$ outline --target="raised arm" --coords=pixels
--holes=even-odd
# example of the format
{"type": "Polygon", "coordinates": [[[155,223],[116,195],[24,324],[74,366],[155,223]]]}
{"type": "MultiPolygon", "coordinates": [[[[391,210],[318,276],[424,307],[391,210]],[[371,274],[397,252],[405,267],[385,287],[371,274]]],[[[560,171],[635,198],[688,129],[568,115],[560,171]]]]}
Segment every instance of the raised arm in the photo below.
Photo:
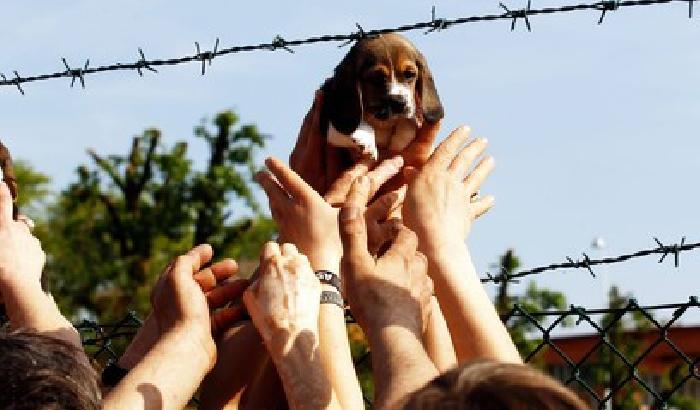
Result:
{"type": "MultiPolygon", "coordinates": [[[[227,301],[241,294],[246,288],[239,282],[217,282],[209,268],[199,269],[211,260],[213,255],[210,245],[201,245],[174,260],[166,269],[153,289],[151,297],[153,307],[151,331],[158,336],[141,359],[135,361],[134,366],[122,380],[106,396],[103,403],[104,409],[181,409],[187,404],[207,372],[212,368],[216,359],[216,351],[213,338],[220,328],[227,327],[239,318],[242,309],[234,307],[223,307],[227,301]]],[[[219,272],[221,281],[235,273],[235,263],[217,264],[217,267],[228,266],[219,272]]]]}
{"type": "MultiPolygon", "coordinates": [[[[315,272],[325,271],[339,276],[342,251],[337,223],[338,210],[333,204],[343,203],[353,180],[357,175],[367,175],[373,180],[373,193],[387,180],[398,173],[401,163],[400,158],[385,161],[370,171],[370,163],[360,163],[346,171],[333,183],[325,198],[321,196],[298,175],[277,159],[271,158],[266,161],[269,172],[261,172],[257,177],[268,197],[271,210],[280,231],[280,241],[294,243],[302,253],[306,254],[315,272]]],[[[323,303],[320,308],[319,324],[320,332],[320,348],[322,363],[333,384],[333,388],[344,409],[363,409],[364,404],[359,384],[356,378],[348,341],[343,307],[332,303],[323,303]]],[[[380,247],[389,237],[394,221],[386,220],[389,212],[401,198],[400,193],[388,193],[375,201],[366,211],[374,247],[380,247]]],[[[323,291],[336,294],[340,291],[331,284],[323,283],[323,291]]]]}
{"type": "Polygon", "coordinates": [[[463,127],[454,131],[438,147],[420,171],[414,169],[408,172],[410,180],[403,209],[404,223],[417,233],[419,240],[419,249],[427,256],[430,275],[433,281],[436,295],[450,331],[455,349],[460,363],[477,358],[519,363],[521,359],[513,343],[483,287],[473,265],[465,240],[474,219],[492,206],[494,197],[488,196],[480,198],[475,194],[495,164],[491,157],[486,157],[469,173],[472,163],[485,151],[486,139],[475,139],[462,149],[469,136],[469,128],[463,127]]]}
{"type": "Polygon", "coordinates": [[[280,246],[270,241],[263,249],[261,256],[260,274],[257,280],[244,294],[244,301],[254,323],[264,342],[280,376],[291,409],[341,409],[336,399],[329,379],[321,363],[319,348],[318,314],[321,291],[320,282],[315,276],[306,257],[298,252],[295,246],[287,243],[280,246]]]}
{"type": "Polygon", "coordinates": [[[429,308],[432,286],[426,274],[426,258],[416,251],[417,239],[413,232],[402,226],[396,226],[395,236],[386,252],[375,260],[369,251],[364,208],[369,198],[370,186],[369,178],[363,176],[356,179],[349,196],[339,216],[341,235],[344,249],[343,258],[343,272],[346,283],[347,295],[353,315],[369,339],[375,383],[375,407],[381,409],[399,408],[409,393],[416,390],[437,375],[437,370],[425,352],[421,340],[424,329],[425,315],[429,308]]]}
{"type": "MultiPolygon", "coordinates": [[[[31,234],[30,228],[33,224],[27,217],[20,215],[16,221],[13,218],[13,204],[11,192],[5,182],[0,182],[0,300],[4,300],[7,315],[13,328],[30,330],[47,334],[69,342],[83,352],[79,335],[70,322],[61,314],[52,297],[44,292],[41,287],[41,275],[46,258],[38,239],[31,234]]],[[[88,360],[83,354],[83,360],[88,360]]]]}

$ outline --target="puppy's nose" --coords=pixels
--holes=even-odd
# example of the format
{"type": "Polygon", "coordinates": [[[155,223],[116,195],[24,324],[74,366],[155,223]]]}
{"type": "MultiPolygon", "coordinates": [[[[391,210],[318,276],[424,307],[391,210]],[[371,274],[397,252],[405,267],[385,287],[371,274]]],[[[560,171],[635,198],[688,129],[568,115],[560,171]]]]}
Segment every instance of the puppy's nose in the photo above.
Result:
{"type": "Polygon", "coordinates": [[[393,113],[404,113],[407,108],[407,103],[402,95],[388,95],[388,103],[393,113]]]}

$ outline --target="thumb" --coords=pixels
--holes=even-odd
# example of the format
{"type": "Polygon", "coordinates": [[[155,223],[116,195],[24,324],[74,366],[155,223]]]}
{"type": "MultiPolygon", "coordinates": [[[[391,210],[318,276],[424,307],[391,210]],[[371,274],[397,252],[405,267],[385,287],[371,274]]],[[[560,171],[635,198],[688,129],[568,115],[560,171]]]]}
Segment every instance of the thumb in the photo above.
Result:
{"type": "Polygon", "coordinates": [[[369,195],[370,186],[369,179],[365,176],[359,176],[352,185],[347,199],[339,214],[339,222],[340,234],[343,245],[343,262],[348,263],[351,268],[358,262],[364,262],[367,258],[371,259],[368,249],[367,240],[367,231],[364,213],[369,195]]]}

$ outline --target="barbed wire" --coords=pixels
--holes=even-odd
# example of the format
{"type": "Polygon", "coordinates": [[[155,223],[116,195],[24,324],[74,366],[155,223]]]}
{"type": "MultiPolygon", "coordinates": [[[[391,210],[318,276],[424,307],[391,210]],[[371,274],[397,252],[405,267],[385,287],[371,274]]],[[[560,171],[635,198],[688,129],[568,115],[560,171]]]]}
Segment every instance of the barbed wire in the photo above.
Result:
{"type": "Polygon", "coordinates": [[[662,255],[657,263],[663,263],[667,256],[673,255],[674,267],[678,268],[680,264],[680,253],[700,248],[700,243],[685,243],[686,238],[684,236],[680,242],[668,245],[662,243],[658,238],[654,237],[657,246],[653,248],[638,251],[613,257],[608,257],[597,259],[590,258],[586,253],[582,253],[582,258],[574,260],[570,257],[566,256],[566,262],[549,264],[549,265],[532,268],[514,273],[509,273],[503,270],[497,274],[486,272],[484,277],[480,279],[482,283],[517,282],[519,278],[542,273],[548,271],[564,269],[586,269],[592,277],[596,277],[593,266],[619,263],[652,255],[662,255]]]}
{"type": "Polygon", "coordinates": [[[217,37],[212,50],[201,50],[199,42],[195,42],[195,53],[187,56],[162,59],[147,59],[142,48],[137,48],[138,58],[132,62],[120,62],[90,68],[90,58],[86,59],[82,66],[70,66],[66,59],[62,58],[64,70],[51,73],[27,76],[21,76],[17,70],[11,71],[14,75],[9,78],[0,72],[0,87],[5,86],[16,87],[21,94],[26,94],[21,84],[60,78],[71,78],[71,88],[78,79],[81,87],[85,88],[85,76],[98,73],[117,71],[136,71],[142,78],[145,70],[158,74],[156,67],[171,66],[194,62],[201,62],[201,75],[205,74],[207,66],[211,65],[213,60],[218,57],[237,53],[257,51],[274,51],[283,50],[290,53],[294,53],[293,49],[305,45],[334,42],[342,42],[341,47],[363,38],[385,34],[424,30],[424,34],[429,34],[469,23],[503,21],[510,21],[511,32],[515,29],[518,20],[523,20],[528,31],[532,30],[530,16],[546,15],[579,11],[595,11],[600,13],[597,23],[602,24],[608,12],[616,11],[622,8],[667,4],[677,2],[687,3],[689,19],[693,17],[693,7],[695,0],[607,0],[586,4],[577,4],[533,9],[529,0],[523,9],[512,9],[502,3],[498,3],[504,13],[466,16],[449,19],[436,16],[436,7],[432,8],[430,20],[388,28],[365,30],[357,23],[357,31],[347,34],[328,34],[300,39],[288,40],[277,34],[272,41],[255,44],[219,48],[220,41],[217,37]]]}

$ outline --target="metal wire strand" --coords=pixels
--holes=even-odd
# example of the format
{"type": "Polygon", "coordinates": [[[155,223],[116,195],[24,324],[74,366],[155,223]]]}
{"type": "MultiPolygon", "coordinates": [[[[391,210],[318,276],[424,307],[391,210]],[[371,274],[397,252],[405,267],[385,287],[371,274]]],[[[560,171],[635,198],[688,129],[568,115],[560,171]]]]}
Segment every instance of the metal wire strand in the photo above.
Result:
{"type": "Polygon", "coordinates": [[[113,71],[135,71],[142,77],[144,69],[158,73],[154,67],[171,66],[194,62],[201,63],[201,74],[205,73],[205,65],[211,65],[212,60],[216,57],[244,52],[261,51],[274,51],[283,50],[290,53],[294,53],[293,49],[304,45],[334,42],[341,42],[341,46],[366,37],[372,37],[382,34],[420,30],[427,34],[433,33],[469,23],[503,21],[509,21],[511,30],[515,29],[517,20],[523,19],[528,31],[532,29],[530,20],[531,16],[557,14],[588,10],[602,13],[596,22],[601,25],[606,14],[623,8],[667,4],[675,2],[687,3],[689,17],[693,17],[693,5],[696,0],[633,0],[615,1],[607,0],[586,4],[576,4],[535,9],[532,8],[529,0],[524,8],[516,9],[500,3],[503,13],[467,16],[452,18],[437,18],[433,7],[430,20],[402,25],[396,27],[365,30],[357,23],[358,31],[347,34],[327,34],[294,40],[287,40],[278,34],[272,41],[263,43],[228,47],[219,49],[218,38],[212,51],[202,51],[197,42],[195,54],[179,57],[160,59],[146,59],[142,49],[138,48],[138,59],[131,62],[120,62],[88,68],[89,58],[83,68],[72,68],[65,62],[66,70],[50,73],[27,76],[21,76],[14,70],[15,78],[9,78],[0,73],[0,87],[15,87],[23,96],[25,92],[21,85],[27,83],[62,78],[71,78],[71,86],[79,79],[83,88],[86,86],[84,76],[113,71]]]}

